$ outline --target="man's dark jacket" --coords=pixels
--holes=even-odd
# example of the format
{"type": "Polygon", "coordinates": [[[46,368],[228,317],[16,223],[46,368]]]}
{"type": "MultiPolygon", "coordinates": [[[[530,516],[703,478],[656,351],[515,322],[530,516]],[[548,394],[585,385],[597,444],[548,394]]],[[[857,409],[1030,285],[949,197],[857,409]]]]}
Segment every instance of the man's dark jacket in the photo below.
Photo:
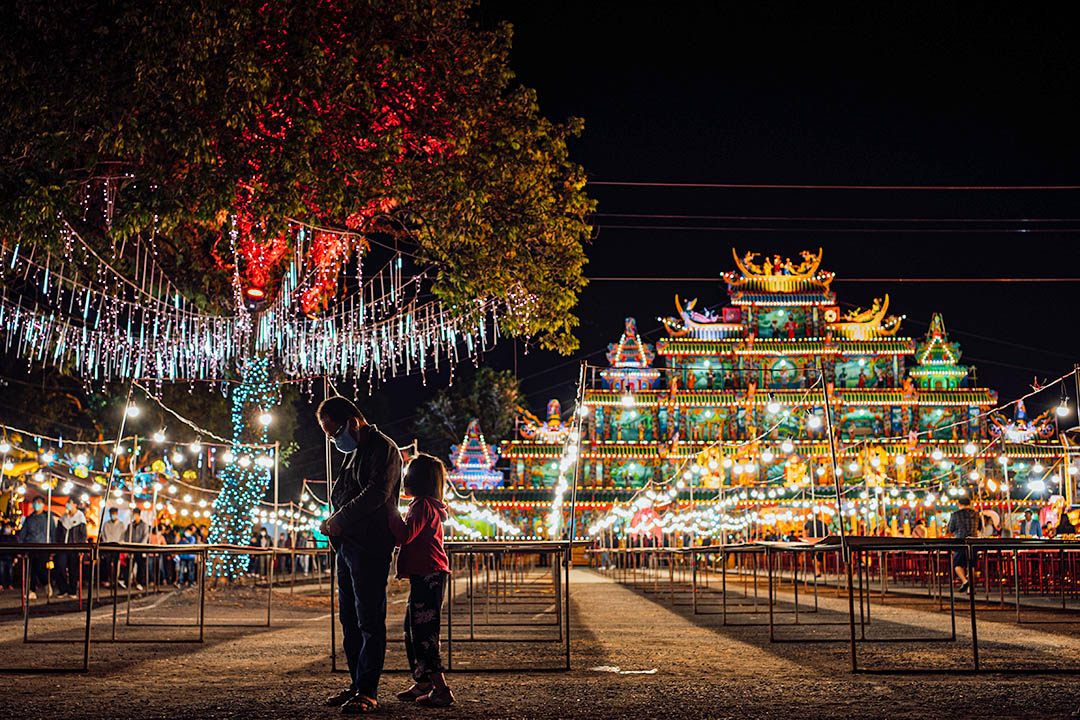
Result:
{"type": "Polygon", "coordinates": [[[372,425],[366,427],[367,437],[363,445],[347,456],[342,466],[331,496],[335,511],[332,517],[341,535],[355,541],[368,552],[379,555],[391,553],[396,542],[389,528],[386,508],[389,503],[397,503],[400,492],[402,462],[400,452],[396,444],[372,425]]]}

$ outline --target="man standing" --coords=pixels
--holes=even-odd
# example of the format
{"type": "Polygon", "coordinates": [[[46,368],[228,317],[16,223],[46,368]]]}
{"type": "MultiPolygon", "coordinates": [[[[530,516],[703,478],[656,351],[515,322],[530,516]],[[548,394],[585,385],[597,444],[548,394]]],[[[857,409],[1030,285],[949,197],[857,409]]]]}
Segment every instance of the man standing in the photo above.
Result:
{"type": "MultiPolygon", "coordinates": [[[[133,507],[132,514],[132,520],[126,532],[126,542],[137,544],[147,544],[149,540],[149,525],[142,520],[141,513],[133,507]]],[[[135,589],[141,592],[146,581],[146,555],[142,553],[132,553],[129,557],[129,574],[131,570],[130,562],[135,564],[135,589]]]]}
{"type": "MultiPolygon", "coordinates": [[[[19,534],[19,543],[52,543],[57,541],[57,526],[55,516],[50,512],[44,512],[44,500],[40,497],[35,497],[32,503],[33,512],[24,519],[19,534]]],[[[36,589],[43,585],[47,592],[51,592],[49,581],[48,560],[49,552],[29,552],[29,573],[30,577],[28,599],[37,599],[36,589]]]]}
{"type": "Polygon", "coordinates": [[[352,680],[351,687],[325,700],[328,706],[340,706],[345,713],[371,713],[377,706],[377,689],[383,667],[386,643],[386,587],[395,540],[389,527],[386,505],[398,502],[402,462],[400,452],[395,443],[367,422],[355,405],[343,397],[333,397],[322,401],[316,413],[318,421],[326,434],[346,457],[330,497],[335,513],[321,523],[320,531],[330,537],[337,554],[339,614],[343,629],[343,644],[352,680]]]}
{"type": "MultiPolygon", "coordinates": [[[[57,574],[60,597],[75,597],[79,591],[82,556],[82,551],[63,551],[57,553],[55,567],[57,574]]],[[[77,506],[74,500],[68,499],[66,507],[67,512],[60,519],[58,531],[58,542],[65,544],[85,544],[87,540],[87,531],[85,515],[77,506]]]]}
{"type": "MultiPolygon", "coordinates": [[[[965,495],[958,498],[959,509],[952,513],[946,531],[955,538],[960,540],[977,536],[979,525],[979,516],[971,507],[971,500],[969,495],[965,495]]],[[[968,548],[965,546],[954,551],[952,561],[954,572],[962,583],[958,591],[963,592],[968,591],[969,579],[967,575],[968,557],[968,548]]]]}
{"type": "MultiPolygon", "coordinates": [[[[104,523],[99,536],[99,543],[119,543],[124,541],[126,527],[119,517],[119,512],[117,508],[109,508],[109,520],[104,523]]],[[[101,554],[101,575],[102,585],[110,587],[116,573],[120,553],[114,552],[102,552],[101,554]]],[[[124,581],[118,578],[119,587],[126,587],[124,581]]]]}
{"type": "Polygon", "coordinates": [[[1038,520],[1033,518],[1033,512],[1028,508],[1024,513],[1023,520],[1020,527],[1020,536],[1030,536],[1036,538],[1042,538],[1042,533],[1041,526],[1038,520]]]}

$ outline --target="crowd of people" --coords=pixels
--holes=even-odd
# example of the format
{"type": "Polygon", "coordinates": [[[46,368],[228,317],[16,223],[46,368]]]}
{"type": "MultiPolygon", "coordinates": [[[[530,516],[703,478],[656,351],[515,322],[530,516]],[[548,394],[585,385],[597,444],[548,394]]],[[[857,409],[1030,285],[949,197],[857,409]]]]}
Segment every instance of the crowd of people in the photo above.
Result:
{"type": "MultiPolygon", "coordinates": [[[[0,591],[19,589],[24,571],[28,577],[28,599],[37,599],[39,591],[56,598],[78,597],[82,587],[93,579],[99,579],[103,587],[128,588],[129,577],[134,590],[142,591],[151,583],[183,589],[196,584],[198,579],[195,553],[179,552],[158,554],[110,551],[105,546],[118,543],[157,545],[189,545],[209,543],[209,527],[204,524],[178,525],[163,519],[156,524],[148,523],[140,512],[131,513],[130,523],[122,521],[119,508],[108,508],[98,539],[102,546],[98,568],[91,568],[89,556],[85,551],[65,550],[61,546],[88,543],[87,507],[70,499],[60,517],[46,510],[44,497],[35,497],[31,502],[31,512],[19,521],[3,520],[0,524],[0,543],[57,544],[57,550],[31,552],[24,556],[0,552],[0,591]]],[[[281,533],[278,547],[316,548],[315,536],[309,531],[294,533],[281,533]]],[[[299,555],[297,559],[297,572],[307,574],[313,569],[327,569],[321,561],[318,568],[310,555],[299,555]]],[[[249,573],[259,576],[267,574],[267,556],[252,556],[249,573]]],[[[254,547],[268,547],[272,544],[267,529],[256,529],[250,545],[254,547]]],[[[277,556],[275,572],[292,573],[292,558],[287,555],[277,556]]]]}

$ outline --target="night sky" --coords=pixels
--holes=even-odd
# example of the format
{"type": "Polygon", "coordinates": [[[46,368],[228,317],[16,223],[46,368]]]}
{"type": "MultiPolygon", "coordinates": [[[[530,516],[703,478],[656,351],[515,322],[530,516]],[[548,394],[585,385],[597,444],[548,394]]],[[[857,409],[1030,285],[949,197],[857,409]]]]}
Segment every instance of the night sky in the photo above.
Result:
{"type": "MultiPolygon", "coordinates": [[[[692,8],[618,3],[530,3],[482,2],[481,23],[509,20],[515,28],[512,65],[522,83],[537,90],[542,111],[550,118],[584,117],[587,129],[571,150],[593,181],[679,183],[849,185],[1075,185],[1080,111],[1075,80],[1078,60],[1071,28],[1054,14],[1035,15],[1015,4],[920,11],[911,4],[854,6],[830,16],[815,8],[760,3],[692,8]]],[[[1070,277],[1080,261],[1077,233],[1045,231],[1080,227],[1077,191],[804,190],[590,186],[589,193],[599,201],[595,236],[587,248],[589,277],[692,277],[710,280],[677,282],[593,281],[580,297],[580,353],[571,359],[517,345],[517,372],[536,412],[553,396],[569,403],[580,357],[602,362],[606,343],[618,340],[624,316],[637,316],[639,329],[651,342],[664,335],[656,318],[674,314],[674,293],[708,306],[721,306],[728,299],[718,274],[732,268],[731,248],[794,255],[801,249],[825,248],[822,267],[838,274],[834,289],[842,306],[865,306],[889,292],[892,312],[907,315],[899,334],[922,337],[935,310],[944,313],[947,328],[984,385],[998,390],[1003,402],[1027,392],[1034,378],[1055,378],[1068,371],[1080,354],[1069,307],[1080,283],[944,283],[850,282],[870,278],[1070,277]],[[730,218],[824,218],[820,220],[735,220],[730,218]]],[[[416,379],[393,380],[369,401],[380,425],[406,443],[415,405],[448,380],[445,374],[422,387],[416,379]]],[[[494,367],[514,367],[514,344],[507,341],[483,360],[494,367]]],[[[308,461],[298,458],[296,471],[320,468],[316,450],[308,461]]]]}

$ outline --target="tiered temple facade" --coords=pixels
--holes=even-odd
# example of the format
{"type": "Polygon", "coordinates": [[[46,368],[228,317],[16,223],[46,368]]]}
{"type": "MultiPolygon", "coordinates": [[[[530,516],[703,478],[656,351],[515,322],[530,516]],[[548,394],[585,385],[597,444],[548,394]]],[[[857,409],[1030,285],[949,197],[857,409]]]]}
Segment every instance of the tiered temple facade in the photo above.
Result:
{"type": "MultiPolygon", "coordinates": [[[[592,521],[651,482],[658,488],[678,484],[683,508],[692,496],[697,507],[718,501],[720,491],[760,489],[762,496],[742,499],[743,508],[767,506],[765,490],[776,490],[777,507],[801,507],[793,499],[834,497],[825,403],[829,403],[842,486],[853,507],[875,503],[855,516],[865,533],[911,513],[949,512],[954,492],[968,487],[989,504],[1023,500],[1029,480],[1045,478],[1050,491],[1065,473],[1055,417],[1050,413],[1029,421],[1020,410],[1008,418],[989,412],[999,401],[994,391],[976,386],[973,369],[960,364],[960,347],[949,339],[941,315],[934,315],[925,338],[915,339],[898,334],[902,318],[890,314],[887,294],[868,308],[842,312],[831,286],[834,274],[821,269],[821,251],[803,254],[800,261],[735,254],[735,270],[723,274],[730,302],[716,313],[675,297],[678,316],[662,320],[669,336],[652,347],[642,341],[633,318],[627,318],[620,340],[609,347],[607,368],[589,370],[579,476],[577,535],[582,537],[592,521]]],[[[484,499],[530,535],[543,536],[568,430],[555,402],[545,422],[527,415],[518,438],[501,445],[511,470],[503,487],[483,493],[484,499]]]]}

